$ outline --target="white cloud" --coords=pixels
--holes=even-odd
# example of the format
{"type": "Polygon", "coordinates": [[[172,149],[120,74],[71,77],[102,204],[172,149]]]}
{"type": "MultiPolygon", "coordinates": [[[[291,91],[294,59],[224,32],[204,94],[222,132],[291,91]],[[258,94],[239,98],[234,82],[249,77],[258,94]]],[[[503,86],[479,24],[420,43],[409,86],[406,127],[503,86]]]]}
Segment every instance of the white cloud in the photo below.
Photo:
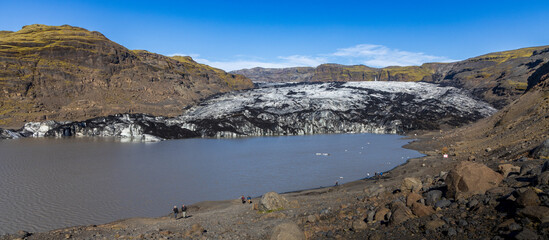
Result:
{"type": "Polygon", "coordinates": [[[449,62],[454,60],[444,57],[429,55],[419,52],[414,52],[404,51],[397,49],[392,49],[382,45],[360,44],[353,47],[338,49],[335,53],[331,54],[334,58],[347,61],[349,61],[373,67],[401,66],[420,65],[427,62],[449,62]]]}
{"type": "Polygon", "coordinates": [[[230,61],[213,61],[203,58],[194,58],[195,61],[228,71],[238,70],[241,69],[258,67],[269,68],[284,68],[302,66],[310,66],[315,67],[327,61],[327,59],[322,57],[313,57],[297,55],[293,55],[291,56],[279,56],[277,61],[270,62],[261,60],[256,57],[247,57],[247,59],[238,58],[238,60],[230,61]]]}
{"type": "Polygon", "coordinates": [[[283,62],[279,63],[273,62],[249,61],[245,60],[227,61],[212,61],[205,59],[199,58],[193,59],[200,63],[208,65],[213,67],[222,69],[226,71],[230,71],[248,68],[260,67],[267,68],[284,68],[298,66],[283,62]]]}
{"type": "Polygon", "coordinates": [[[266,61],[258,57],[242,55],[236,55],[235,60],[223,61],[214,61],[203,58],[198,58],[200,54],[173,54],[169,56],[180,55],[191,56],[198,62],[228,71],[257,67],[270,68],[282,68],[302,66],[306,66],[315,67],[324,63],[336,63],[356,65],[361,64],[372,67],[402,66],[419,65],[429,62],[447,62],[456,61],[445,57],[435,56],[426,54],[421,52],[412,52],[393,49],[382,45],[364,44],[360,44],[351,47],[338,49],[334,52],[329,54],[318,54],[315,56],[293,55],[289,56],[280,56],[276,59],[272,61],[266,61]]]}
{"type": "Polygon", "coordinates": [[[314,57],[298,55],[291,55],[293,56],[281,57],[277,57],[287,62],[288,64],[298,66],[310,66],[315,67],[328,61],[328,59],[324,57],[314,57]]]}

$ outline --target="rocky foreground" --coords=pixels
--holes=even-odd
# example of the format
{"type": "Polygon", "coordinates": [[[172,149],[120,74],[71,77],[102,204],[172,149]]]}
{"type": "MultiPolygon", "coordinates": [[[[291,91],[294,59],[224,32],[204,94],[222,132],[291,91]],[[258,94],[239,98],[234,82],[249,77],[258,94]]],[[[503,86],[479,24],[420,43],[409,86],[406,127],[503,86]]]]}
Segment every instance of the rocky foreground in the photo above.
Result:
{"type": "Polygon", "coordinates": [[[27,123],[24,127],[18,130],[0,130],[0,138],[6,138],[56,136],[84,136],[117,137],[131,139],[138,141],[159,141],[165,139],[173,139],[195,137],[228,137],[317,134],[330,133],[393,133],[403,134],[415,130],[430,130],[462,126],[493,114],[496,110],[486,103],[473,98],[464,91],[451,87],[441,87],[436,84],[404,82],[342,82],[337,83],[309,83],[268,85],[249,90],[228,93],[216,96],[186,110],[182,115],[173,118],[159,117],[141,114],[121,114],[95,118],[79,122],[61,122],[51,121],[27,123]]]}

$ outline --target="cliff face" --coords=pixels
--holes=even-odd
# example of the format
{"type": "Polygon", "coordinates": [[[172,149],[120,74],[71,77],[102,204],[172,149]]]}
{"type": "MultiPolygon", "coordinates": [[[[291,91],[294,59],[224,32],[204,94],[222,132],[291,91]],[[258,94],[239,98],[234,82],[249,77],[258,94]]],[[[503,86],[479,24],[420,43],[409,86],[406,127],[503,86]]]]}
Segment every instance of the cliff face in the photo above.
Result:
{"type": "Polygon", "coordinates": [[[453,63],[427,63],[420,66],[373,68],[362,65],[356,65],[350,66],[334,64],[322,64],[315,68],[297,68],[271,69],[257,68],[240,70],[232,72],[247,76],[254,81],[263,82],[310,82],[349,81],[398,81],[421,81],[437,83],[447,86],[453,86],[469,90],[475,96],[488,102],[497,108],[501,108],[518,98],[527,89],[529,81],[534,82],[540,77],[535,74],[542,67],[549,68],[549,46],[542,46],[488,54],[453,63]]]}
{"type": "Polygon", "coordinates": [[[337,64],[322,64],[315,68],[309,67],[279,68],[281,69],[271,68],[259,68],[245,69],[233,71],[230,73],[241,74],[257,82],[322,82],[345,81],[373,81],[376,79],[379,81],[419,81],[434,74],[438,66],[445,64],[433,63],[428,63],[421,66],[414,66],[400,67],[394,66],[380,69],[368,67],[363,65],[354,65],[350,66],[337,64]]]}
{"type": "Polygon", "coordinates": [[[173,116],[181,114],[183,108],[201,99],[217,93],[254,87],[252,82],[244,76],[232,74],[195,62],[189,57],[168,57],[140,50],[132,51],[108,39],[100,33],[66,25],[60,26],[29,25],[16,32],[0,31],[0,110],[0,126],[19,127],[26,121],[49,120],[80,120],[117,113],[144,113],[173,116]]]}

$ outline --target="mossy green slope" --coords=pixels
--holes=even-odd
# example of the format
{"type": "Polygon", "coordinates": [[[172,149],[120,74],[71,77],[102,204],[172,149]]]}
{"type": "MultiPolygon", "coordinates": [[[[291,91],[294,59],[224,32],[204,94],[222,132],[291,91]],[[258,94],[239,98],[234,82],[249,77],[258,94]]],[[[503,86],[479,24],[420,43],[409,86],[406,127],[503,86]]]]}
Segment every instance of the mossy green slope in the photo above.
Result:
{"type": "Polygon", "coordinates": [[[23,122],[47,119],[64,120],[80,120],[92,117],[117,113],[134,112],[173,116],[180,114],[183,108],[213,94],[253,87],[252,81],[243,76],[232,74],[195,62],[190,58],[172,58],[144,51],[133,51],[111,41],[100,33],[73,26],[50,26],[37,24],[23,27],[20,31],[14,32],[4,31],[0,32],[0,105],[0,127],[19,127],[23,122]]]}

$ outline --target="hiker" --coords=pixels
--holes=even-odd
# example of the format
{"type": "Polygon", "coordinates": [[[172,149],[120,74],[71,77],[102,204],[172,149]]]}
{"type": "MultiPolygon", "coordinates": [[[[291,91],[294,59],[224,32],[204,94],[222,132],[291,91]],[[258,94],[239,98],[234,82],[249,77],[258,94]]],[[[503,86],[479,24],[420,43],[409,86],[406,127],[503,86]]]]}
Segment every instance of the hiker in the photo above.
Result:
{"type": "Polygon", "coordinates": [[[339,184],[337,180],[335,183],[335,186],[338,186],[339,184]]]}
{"type": "Polygon", "coordinates": [[[183,204],[181,209],[182,217],[182,218],[186,218],[187,207],[183,204]]]}
{"type": "Polygon", "coordinates": [[[177,214],[178,216],[179,211],[177,207],[178,206],[174,206],[173,210],[174,214],[174,219],[177,219],[177,214]]]}
{"type": "Polygon", "coordinates": [[[245,204],[246,202],[246,200],[243,194],[241,197],[242,204],[245,204]]]}
{"type": "Polygon", "coordinates": [[[248,203],[251,204],[252,203],[251,196],[248,196],[247,199],[248,203]]]}

